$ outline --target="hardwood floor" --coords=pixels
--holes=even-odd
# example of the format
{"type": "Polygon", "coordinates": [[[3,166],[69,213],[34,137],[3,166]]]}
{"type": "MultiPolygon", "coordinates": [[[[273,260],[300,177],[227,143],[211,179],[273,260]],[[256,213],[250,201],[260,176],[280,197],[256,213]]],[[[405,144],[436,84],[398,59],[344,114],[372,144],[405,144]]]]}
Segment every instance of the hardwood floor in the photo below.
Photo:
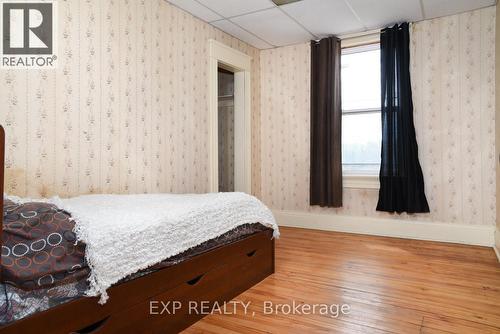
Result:
{"type": "Polygon", "coordinates": [[[184,333],[409,333],[500,333],[500,266],[492,249],[480,247],[319,231],[291,228],[281,228],[282,234],[276,245],[276,273],[239,296],[235,300],[251,303],[245,315],[243,306],[237,306],[235,314],[227,315],[212,314],[189,328],[184,333]],[[264,301],[293,305],[293,301],[305,304],[350,304],[350,312],[334,318],[329,314],[302,315],[298,314],[264,314],[264,301]]]}

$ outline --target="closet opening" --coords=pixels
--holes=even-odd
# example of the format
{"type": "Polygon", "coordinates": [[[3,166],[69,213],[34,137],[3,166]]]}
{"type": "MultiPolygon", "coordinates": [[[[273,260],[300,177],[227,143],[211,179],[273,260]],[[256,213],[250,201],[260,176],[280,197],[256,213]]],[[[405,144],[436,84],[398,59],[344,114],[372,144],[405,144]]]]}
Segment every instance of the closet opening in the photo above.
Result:
{"type": "Polygon", "coordinates": [[[209,188],[211,192],[242,192],[251,193],[251,76],[250,72],[251,66],[251,57],[239,51],[214,40],[209,40],[209,121],[210,135],[209,188]]]}
{"type": "Polygon", "coordinates": [[[221,67],[218,67],[218,192],[233,192],[235,189],[234,185],[235,167],[235,119],[234,96],[234,73],[221,67]]]}

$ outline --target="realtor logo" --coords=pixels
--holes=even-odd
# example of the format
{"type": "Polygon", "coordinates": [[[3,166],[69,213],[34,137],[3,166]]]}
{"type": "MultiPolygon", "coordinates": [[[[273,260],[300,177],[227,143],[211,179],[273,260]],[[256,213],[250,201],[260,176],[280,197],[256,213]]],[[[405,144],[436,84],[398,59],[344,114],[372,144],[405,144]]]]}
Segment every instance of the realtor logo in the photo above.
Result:
{"type": "Polygon", "coordinates": [[[1,26],[2,44],[1,48],[2,52],[1,68],[54,68],[57,57],[54,53],[55,47],[55,28],[54,24],[55,20],[55,3],[51,1],[38,1],[23,2],[12,0],[1,0],[1,14],[2,22],[1,26]]]}

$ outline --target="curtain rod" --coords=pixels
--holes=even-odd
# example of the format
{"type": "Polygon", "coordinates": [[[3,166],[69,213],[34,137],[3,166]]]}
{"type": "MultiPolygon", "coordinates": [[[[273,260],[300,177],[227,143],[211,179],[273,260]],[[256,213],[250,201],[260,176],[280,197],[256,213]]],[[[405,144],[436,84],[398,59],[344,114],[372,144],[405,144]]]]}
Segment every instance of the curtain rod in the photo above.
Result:
{"type": "Polygon", "coordinates": [[[381,31],[381,29],[374,29],[376,30],[371,30],[355,33],[346,34],[338,36],[339,39],[344,40],[342,39],[347,39],[361,37],[375,35],[379,35],[381,31]]]}
{"type": "MultiPolygon", "coordinates": [[[[383,30],[393,26],[387,26],[389,27],[378,28],[380,29],[375,29],[359,32],[340,35],[336,36],[342,41],[347,41],[353,39],[376,37],[379,37],[381,33],[383,33],[382,29],[383,30]]],[[[320,39],[315,39],[313,40],[317,42],[323,38],[318,38],[320,39]]],[[[410,22],[407,23],[411,26],[414,23],[410,22]]],[[[402,23],[397,23],[398,25],[402,23]]],[[[366,44],[370,44],[372,43],[368,43],[366,44]]]]}
{"type": "MultiPolygon", "coordinates": [[[[368,36],[372,36],[379,35],[381,31],[381,29],[378,29],[374,30],[370,30],[361,32],[345,34],[336,36],[338,38],[341,40],[348,39],[363,37],[368,36]]],[[[326,38],[327,36],[316,39],[312,39],[317,42],[321,40],[322,38],[326,38]]],[[[334,36],[336,35],[332,35],[330,36],[334,36]]]]}

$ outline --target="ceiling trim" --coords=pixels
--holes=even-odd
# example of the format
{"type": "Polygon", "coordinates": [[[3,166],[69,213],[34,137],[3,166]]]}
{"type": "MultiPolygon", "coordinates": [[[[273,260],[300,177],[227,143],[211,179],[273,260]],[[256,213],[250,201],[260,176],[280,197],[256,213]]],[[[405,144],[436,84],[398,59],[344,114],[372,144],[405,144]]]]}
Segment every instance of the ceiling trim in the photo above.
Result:
{"type": "MultiPolygon", "coordinates": [[[[205,9],[221,18],[210,21],[206,21],[190,12],[190,14],[199,19],[210,24],[215,28],[241,41],[251,45],[254,44],[259,45],[254,47],[262,50],[270,48],[284,47],[298,44],[307,43],[308,41],[299,42],[282,45],[277,45],[268,41],[262,34],[267,35],[262,31],[256,33],[244,27],[232,19],[234,19],[257,13],[273,10],[276,8],[298,27],[297,33],[301,30],[309,35],[310,39],[318,40],[320,37],[314,33],[290,14],[281,6],[276,5],[273,1],[269,0],[269,7],[259,9],[231,16],[227,16],[221,15],[218,11],[211,8],[199,0],[191,0],[205,9]],[[240,35],[247,39],[255,38],[254,42],[246,42],[240,37],[231,34],[218,27],[213,25],[213,23],[226,21],[241,30],[240,35]],[[241,35],[244,31],[248,36],[241,35]],[[261,45],[257,41],[261,42],[265,45],[261,45]]],[[[342,0],[359,24],[363,31],[340,34],[336,35],[341,39],[344,39],[356,36],[368,35],[374,31],[373,27],[368,27],[363,21],[351,3],[351,0],[342,0]]],[[[422,19],[412,22],[417,22],[434,18],[428,16],[425,0],[418,0],[418,6],[415,2],[414,13],[420,12],[422,19]]],[[[494,6],[499,4],[499,0],[495,0],[493,4],[479,7],[471,10],[476,10],[487,7],[494,6]]],[[[171,4],[169,0],[164,0],[170,4],[186,12],[188,12],[172,2],[171,4]]],[[[458,12],[450,15],[460,14],[458,12]]],[[[378,27],[381,29],[384,27],[378,27]]],[[[437,16],[437,18],[442,16],[437,16]]]]}
{"type": "MultiPolygon", "coordinates": [[[[223,19],[212,21],[207,23],[209,24],[213,22],[219,22],[224,20],[228,20],[229,21],[233,24],[239,27],[239,28],[252,35],[263,42],[267,44],[272,46],[273,48],[278,47],[272,43],[269,42],[265,39],[246,29],[235,22],[234,22],[229,18],[222,15],[218,12],[208,7],[199,1],[197,0],[193,0],[197,3],[208,9],[214,13],[218,15],[223,18],[223,19]]],[[[274,7],[269,7],[269,8],[253,11],[256,12],[267,10],[272,8],[274,7]]],[[[240,38],[236,37],[237,36],[229,35],[231,36],[242,41],[243,42],[240,38]]],[[[222,30],[212,25],[215,29],[222,30]]],[[[247,14],[243,14],[243,15],[247,15],[248,13],[247,14]]],[[[238,16],[234,16],[232,17],[236,17],[238,16]]],[[[248,44],[250,43],[244,42],[248,44]]],[[[240,16],[242,15],[237,15],[240,16]]]]}
{"type": "MultiPolygon", "coordinates": [[[[277,46],[258,35],[248,30],[237,23],[229,19],[224,19],[226,20],[237,26],[241,29],[247,32],[255,37],[260,40],[267,44],[272,46],[273,47],[277,47],[277,46]]],[[[238,37],[232,36],[236,38],[238,37]]]]}
{"type": "MultiPolygon", "coordinates": [[[[244,13],[236,15],[225,17],[221,15],[214,11],[214,13],[216,13],[222,17],[224,18],[222,19],[220,19],[215,21],[211,21],[210,23],[220,21],[225,19],[229,20],[235,18],[236,18],[247,15],[262,12],[271,9],[275,8],[273,7],[267,7],[269,8],[260,9],[244,13]]],[[[198,0],[194,0],[196,1],[198,0]]]]}
{"type": "MultiPolygon", "coordinates": [[[[170,0],[163,0],[166,2],[170,5],[183,11],[188,13],[194,17],[204,22],[209,23],[213,21],[211,21],[209,22],[202,18],[203,17],[198,16],[191,12],[186,10],[187,9],[182,8],[178,5],[169,1],[170,0]]],[[[223,17],[210,8],[199,2],[195,0],[192,0],[195,2],[211,12],[212,13],[221,17],[223,17]]]]}
{"type": "Polygon", "coordinates": [[[354,9],[348,0],[343,0],[346,5],[355,17],[363,27],[366,31],[368,28],[361,19],[360,17],[354,9]]]}
{"type": "Polygon", "coordinates": [[[192,0],[194,1],[203,7],[204,7],[214,13],[221,17],[225,17],[219,14],[219,13],[205,5],[205,4],[202,3],[197,0],[192,0]]]}
{"type": "Polygon", "coordinates": [[[285,11],[281,8],[280,7],[282,6],[276,6],[279,10],[293,21],[299,26],[303,29],[313,37],[313,39],[318,39],[318,37],[305,27],[299,22],[285,11]]]}

